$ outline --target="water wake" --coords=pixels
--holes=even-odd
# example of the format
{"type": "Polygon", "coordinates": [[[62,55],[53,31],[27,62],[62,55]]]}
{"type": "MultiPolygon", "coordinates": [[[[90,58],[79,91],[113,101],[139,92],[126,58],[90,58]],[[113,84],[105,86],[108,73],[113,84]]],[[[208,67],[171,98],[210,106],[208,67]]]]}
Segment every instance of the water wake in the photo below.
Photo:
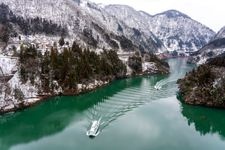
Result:
{"type": "Polygon", "coordinates": [[[170,65],[171,66],[170,70],[171,74],[163,79],[159,81],[154,85],[151,85],[158,79],[153,76],[147,79],[143,78],[140,85],[138,86],[133,86],[122,90],[118,92],[113,95],[107,96],[107,95],[96,104],[92,107],[87,110],[87,116],[90,123],[94,120],[98,120],[100,117],[101,119],[100,131],[101,131],[108,126],[114,121],[121,116],[125,115],[126,113],[135,109],[136,108],[146,104],[147,103],[157,100],[169,97],[175,95],[177,90],[178,90],[176,84],[177,79],[181,78],[186,73],[181,71],[182,69],[183,64],[179,62],[174,62],[172,61],[170,65]]]}
{"type": "MultiPolygon", "coordinates": [[[[136,108],[141,106],[154,100],[156,100],[168,97],[168,95],[173,95],[175,90],[174,89],[174,85],[169,85],[168,82],[173,82],[173,80],[165,80],[160,82],[159,81],[160,85],[163,85],[168,84],[168,88],[164,88],[163,90],[158,91],[154,89],[154,86],[150,85],[150,82],[143,81],[143,82],[142,86],[138,88],[134,87],[128,88],[121,91],[111,96],[107,97],[108,96],[105,97],[100,101],[92,107],[87,110],[86,114],[90,125],[93,120],[97,120],[101,117],[101,123],[99,128],[100,132],[105,128],[111,123],[121,116],[125,115],[127,112],[131,111],[136,108]]],[[[143,79],[146,80],[148,79],[143,79]]]]}

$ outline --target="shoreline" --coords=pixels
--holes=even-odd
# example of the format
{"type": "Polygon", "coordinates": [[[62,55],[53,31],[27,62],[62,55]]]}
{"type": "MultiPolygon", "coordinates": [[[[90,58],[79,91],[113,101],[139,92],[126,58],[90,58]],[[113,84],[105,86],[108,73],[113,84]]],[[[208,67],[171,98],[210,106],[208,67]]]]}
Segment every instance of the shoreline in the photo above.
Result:
{"type": "MultiPolygon", "coordinates": [[[[9,113],[14,113],[18,111],[22,111],[23,110],[34,106],[37,105],[42,102],[46,101],[51,98],[53,98],[59,96],[77,96],[83,94],[87,94],[85,93],[91,92],[99,88],[101,88],[108,85],[114,81],[119,79],[115,79],[113,80],[98,86],[92,88],[86,89],[82,89],[76,93],[70,94],[61,94],[63,93],[48,95],[37,95],[37,97],[34,97],[25,99],[19,103],[15,104],[13,104],[3,107],[5,108],[0,109],[0,116],[9,113]]],[[[125,79],[124,77],[123,79],[125,79]]]]}
{"type": "Polygon", "coordinates": [[[197,107],[208,108],[213,109],[217,109],[224,110],[225,109],[225,105],[220,105],[222,106],[216,105],[214,105],[206,103],[196,103],[190,102],[185,99],[185,95],[181,94],[181,93],[179,90],[177,97],[177,98],[180,102],[185,104],[186,105],[197,107]]]}
{"type": "Polygon", "coordinates": [[[158,72],[156,73],[144,73],[133,75],[128,75],[124,77],[118,78],[114,78],[107,82],[103,82],[102,80],[102,84],[98,85],[100,84],[95,85],[91,88],[85,88],[89,86],[90,85],[86,85],[86,87],[79,90],[75,93],[71,94],[61,94],[63,93],[52,95],[38,95],[37,97],[29,98],[25,99],[19,103],[15,104],[12,104],[7,106],[3,108],[1,108],[0,112],[0,116],[10,113],[16,113],[17,111],[21,111],[28,108],[32,107],[39,104],[40,103],[46,101],[51,98],[58,96],[77,96],[91,92],[103,87],[104,87],[111,84],[114,81],[119,80],[123,80],[128,78],[139,77],[148,75],[149,76],[155,75],[170,74],[168,73],[158,72]]]}
{"type": "MultiPolygon", "coordinates": [[[[142,73],[134,75],[128,75],[124,77],[118,78],[114,78],[109,81],[105,82],[101,81],[102,83],[103,84],[98,84],[88,88],[87,87],[91,85],[86,85],[86,87],[78,90],[76,93],[74,93],[68,94],[70,93],[65,94],[59,93],[61,94],[47,95],[37,95],[37,97],[34,97],[25,99],[19,103],[15,104],[12,104],[4,107],[0,109],[0,116],[2,116],[11,113],[15,113],[19,111],[25,110],[25,109],[33,107],[37,105],[42,102],[47,101],[49,100],[47,99],[53,98],[59,96],[77,96],[91,92],[109,85],[113,82],[117,80],[123,80],[129,78],[147,76],[158,75],[169,74],[169,72],[167,73],[160,72],[157,72],[153,73],[142,73]]],[[[91,83],[92,85],[94,84],[92,83],[91,83]]]]}

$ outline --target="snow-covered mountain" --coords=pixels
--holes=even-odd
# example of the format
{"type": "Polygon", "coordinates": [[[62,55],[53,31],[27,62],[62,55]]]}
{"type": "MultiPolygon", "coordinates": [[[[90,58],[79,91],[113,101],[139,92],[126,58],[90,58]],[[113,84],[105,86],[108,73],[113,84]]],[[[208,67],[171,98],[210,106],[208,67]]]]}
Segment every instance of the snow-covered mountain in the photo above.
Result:
{"type": "Polygon", "coordinates": [[[202,48],[197,51],[197,52],[193,54],[194,56],[194,61],[200,64],[202,64],[206,62],[209,58],[213,58],[218,56],[224,53],[225,53],[225,27],[223,27],[215,36],[211,41],[202,48]]]}
{"type": "Polygon", "coordinates": [[[173,10],[168,11],[152,16],[142,11],[137,11],[128,6],[120,5],[111,5],[105,6],[96,4],[86,0],[47,0],[43,1],[35,0],[0,0],[0,3],[3,3],[9,6],[9,8],[17,17],[21,17],[25,19],[32,19],[39,18],[44,19],[67,29],[69,34],[69,38],[74,40],[81,44],[81,45],[90,47],[94,49],[98,48],[115,49],[125,51],[136,50],[156,52],[167,50],[181,50],[194,51],[205,45],[215,34],[213,31],[198,22],[193,20],[183,13],[173,10]]]}
{"type": "Polygon", "coordinates": [[[152,30],[159,38],[163,40],[166,46],[174,49],[178,49],[184,50],[193,51],[197,50],[203,46],[208,43],[208,41],[216,34],[212,30],[198,22],[194,20],[180,12],[174,10],[170,10],[154,16],[152,20],[152,30]],[[159,24],[160,21],[160,26],[159,24]]]}
{"type": "MultiPolygon", "coordinates": [[[[74,62],[77,62],[77,66],[82,67],[77,70],[82,70],[87,66],[102,66],[105,70],[123,69],[123,75],[128,76],[134,73],[142,74],[143,73],[149,74],[154,73],[168,73],[169,67],[166,63],[161,61],[153,54],[139,53],[142,52],[160,52],[166,49],[161,41],[151,32],[147,33],[140,30],[134,27],[129,26],[125,23],[109,13],[100,5],[84,0],[47,0],[43,1],[37,0],[0,0],[0,113],[15,110],[21,107],[27,107],[42,99],[39,95],[50,95],[49,91],[43,93],[42,83],[41,79],[48,80],[46,88],[52,89],[52,94],[58,94],[65,91],[58,81],[52,77],[52,73],[44,73],[37,75],[33,75],[37,72],[45,70],[42,66],[46,65],[46,70],[50,70],[49,58],[52,58],[48,55],[60,57],[64,52],[65,56],[77,55],[69,59],[63,58],[63,60],[75,60],[62,67],[75,65],[70,68],[77,68],[74,62]],[[101,60],[97,65],[87,64],[90,61],[94,61],[101,60]],[[110,59],[121,62],[121,66],[111,62],[110,59]],[[32,79],[24,79],[32,74],[32,79]],[[77,50],[76,54],[68,53],[77,50]],[[47,59],[40,59],[43,55],[47,59]],[[106,51],[111,49],[116,51],[106,51]],[[29,68],[31,62],[33,66],[29,68]],[[87,47],[92,51],[86,50],[87,47]],[[84,56],[85,60],[81,61],[84,56]],[[134,70],[138,67],[138,71],[134,70]],[[39,67],[36,66],[41,63],[39,67]],[[78,56],[79,58],[75,61],[78,56]]],[[[73,84],[74,80],[69,82],[73,85],[78,93],[84,90],[91,90],[109,83],[112,79],[105,79],[106,76],[103,74],[104,78],[98,79],[96,75],[89,79],[86,75],[86,79],[73,84]]],[[[70,79],[75,79],[74,76],[78,76],[73,69],[67,69],[73,71],[73,78],[70,74],[70,79]]],[[[85,78],[84,73],[79,73],[85,78]]],[[[63,70],[61,74],[66,74],[63,70]]],[[[61,65],[65,63],[58,63],[61,65]]]]}
{"type": "Polygon", "coordinates": [[[168,50],[178,50],[191,51],[195,51],[207,44],[215,34],[212,30],[198,22],[192,19],[188,16],[180,12],[175,10],[171,10],[161,13],[157,14],[153,16],[145,12],[141,11],[137,11],[132,8],[128,6],[122,5],[109,5],[105,7],[106,11],[110,13],[119,19],[124,21],[128,26],[133,27],[138,27],[138,29],[148,34],[152,33],[158,37],[164,44],[168,50]]]}
{"type": "Polygon", "coordinates": [[[29,19],[40,18],[45,19],[60,26],[65,27],[68,29],[69,36],[82,45],[90,47],[94,49],[99,48],[113,49],[129,51],[133,51],[139,49],[143,51],[149,51],[156,52],[165,49],[161,41],[152,34],[147,34],[135,28],[130,27],[126,25],[123,21],[119,20],[107,12],[100,6],[94,3],[84,0],[47,0],[43,1],[35,0],[0,0],[0,3],[3,3],[9,6],[9,9],[17,16],[19,16],[25,19],[29,19]]]}

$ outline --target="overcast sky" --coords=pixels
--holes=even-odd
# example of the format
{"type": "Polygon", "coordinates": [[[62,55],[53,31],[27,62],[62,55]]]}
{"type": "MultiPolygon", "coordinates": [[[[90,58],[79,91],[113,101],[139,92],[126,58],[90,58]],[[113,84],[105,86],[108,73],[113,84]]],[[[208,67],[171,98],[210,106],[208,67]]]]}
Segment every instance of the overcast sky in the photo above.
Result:
{"type": "Polygon", "coordinates": [[[217,32],[218,30],[224,26],[225,26],[225,1],[223,0],[89,0],[97,3],[108,4],[123,4],[131,6],[137,10],[142,10],[147,12],[152,15],[171,9],[175,9],[180,11],[186,14],[192,18],[204,24],[212,29],[217,32]]]}

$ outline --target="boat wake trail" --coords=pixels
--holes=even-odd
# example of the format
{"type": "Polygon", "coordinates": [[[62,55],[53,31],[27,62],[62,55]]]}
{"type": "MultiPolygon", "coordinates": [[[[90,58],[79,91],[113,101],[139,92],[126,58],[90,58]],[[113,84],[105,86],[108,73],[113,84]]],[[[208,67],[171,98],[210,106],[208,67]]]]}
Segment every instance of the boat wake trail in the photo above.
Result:
{"type": "MultiPolygon", "coordinates": [[[[115,94],[108,97],[107,96],[105,97],[100,101],[92,107],[87,110],[86,113],[87,118],[90,125],[93,124],[94,119],[95,121],[101,118],[101,121],[99,125],[99,132],[100,132],[121,116],[122,116],[138,107],[139,107],[154,100],[159,100],[157,99],[165,98],[169,95],[173,93],[174,89],[173,87],[163,89],[163,92],[162,90],[158,91],[154,89],[154,86],[150,85],[150,83],[147,79],[143,79],[142,83],[140,87],[134,87],[128,88],[116,93],[115,94]]],[[[160,82],[162,86],[165,83],[161,82],[160,82]]],[[[168,83],[168,81],[165,82],[168,83]]],[[[86,129],[89,130],[89,128],[86,129]]]]}
{"type": "Polygon", "coordinates": [[[181,78],[184,74],[186,72],[180,72],[180,67],[182,67],[182,65],[178,62],[179,63],[171,64],[171,74],[163,79],[159,81],[154,85],[151,83],[154,83],[160,78],[152,76],[147,78],[142,78],[138,85],[134,85],[126,88],[115,93],[110,95],[105,95],[105,97],[101,98],[97,103],[86,111],[86,114],[90,125],[93,125],[93,121],[97,121],[100,117],[102,119],[101,120],[98,127],[99,131],[100,132],[120,117],[133,110],[136,108],[146,104],[147,103],[169,97],[175,95],[177,90],[176,82],[178,78],[181,78]]]}
{"type": "MultiPolygon", "coordinates": [[[[119,117],[124,115],[128,112],[142,105],[143,105],[149,101],[147,98],[149,94],[153,89],[149,84],[136,88],[128,88],[121,91],[117,93],[112,96],[107,97],[107,96],[92,107],[90,108],[86,111],[86,115],[89,121],[89,124],[93,124],[93,121],[98,119],[101,118],[101,121],[99,125],[99,130],[100,132],[112,122],[118,118],[119,117]]],[[[91,129],[89,127],[87,130],[91,129]]]]}
{"type": "Polygon", "coordinates": [[[181,72],[172,70],[173,72],[169,77],[161,80],[156,83],[154,87],[156,90],[160,90],[161,89],[165,86],[169,84],[173,83],[173,85],[176,85],[174,83],[176,83],[177,79],[181,78],[183,75],[183,73],[181,72]]]}
{"type": "Polygon", "coordinates": [[[167,85],[171,83],[176,83],[177,79],[165,79],[161,80],[155,84],[154,88],[157,90],[163,89],[162,88],[166,85],[167,85]]]}

